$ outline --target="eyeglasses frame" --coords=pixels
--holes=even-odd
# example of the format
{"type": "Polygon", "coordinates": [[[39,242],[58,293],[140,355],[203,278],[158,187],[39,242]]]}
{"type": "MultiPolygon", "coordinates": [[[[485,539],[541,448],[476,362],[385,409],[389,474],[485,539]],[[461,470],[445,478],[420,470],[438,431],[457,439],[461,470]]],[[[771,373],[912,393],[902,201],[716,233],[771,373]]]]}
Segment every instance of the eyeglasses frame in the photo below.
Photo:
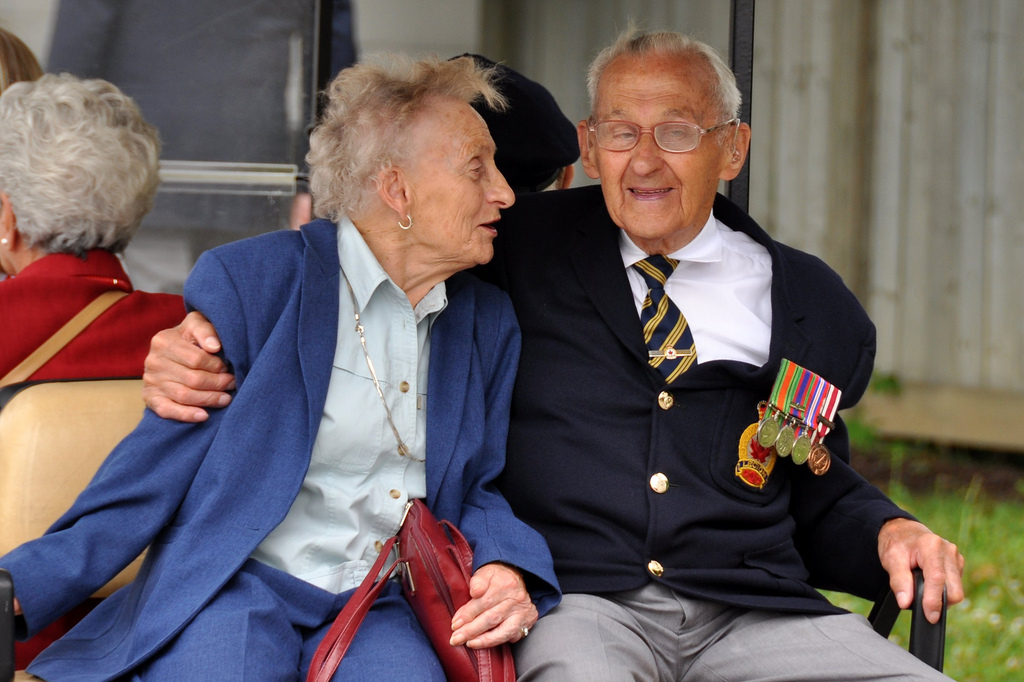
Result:
{"type": "Polygon", "coordinates": [[[645,133],[649,133],[659,149],[668,153],[688,153],[698,148],[704,136],[709,133],[724,127],[736,124],[738,132],[741,120],[738,116],[729,120],[715,124],[707,128],[703,128],[696,124],[686,121],[663,121],[651,127],[644,127],[631,121],[615,119],[596,121],[592,118],[588,120],[588,131],[594,134],[595,144],[606,151],[619,152],[632,151],[639,143],[641,136],[645,133]],[[631,147],[624,149],[610,149],[601,145],[597,142],[596,126],[605,123],[625,123],[636,127],[639,131],[635,142],[631,147]],[[659,143],[655,134],[655,129],[666,124],[675,124],[684,125],[699,130],[696,144],[689,149],[680,151],[666,149],[659,143]]]}

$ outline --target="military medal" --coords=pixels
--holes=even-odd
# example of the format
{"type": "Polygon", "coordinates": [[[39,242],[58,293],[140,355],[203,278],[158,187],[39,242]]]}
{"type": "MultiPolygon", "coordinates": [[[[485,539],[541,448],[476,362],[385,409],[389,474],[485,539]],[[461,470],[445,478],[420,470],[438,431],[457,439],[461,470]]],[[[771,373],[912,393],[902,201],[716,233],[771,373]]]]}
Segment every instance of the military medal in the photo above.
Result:
{"type": "Polygon", "coordinates": [[[794,463],[798,464],[802,464],[806,462],[812,449],[812,440],[810,435],[805,431],[794,442],[791,453],[794,463]]]}
{"type": "Polygon", "coordinates": [[[807,463],[810,470],[816,475],[823,475],[829,470],[831,462],[831,456],[827,447],[820,443],[816,443],[811,449],[808,458],[807,463]]]}
{"type": "Polygon", "coordinates": [[[775,442],[775,447],[776,451],[780,456],[785,457],[789,456],[792,451],[795,440],[795,431],[792,425],[787,424],[779,431],[778,436],[775,442]]]}
{"type": "Polygon", "coordinates": [[[834,420],[842,392],[818,375],[783,358],[769,400],[758,405],[759,422],[746,430],[741,441],[740,460],[736,468],[736,475],[750,485],[761,488],[763,483],[757,484],[763,476],[748,460],[760,462],[765,455],[786,457],[791,456],[796,465],[806,464],[815,475],[825,475],[831,464],[831,454],[821,441],[834,427],[834,420]]]}
{"type": "Polygon", "coordinates": [[[780,430],[780,422],[774,418],[761,419],[757,428],[756,435],[757,441],[763,448],[769,448],[774,445],[778,437],[780,430]]]}

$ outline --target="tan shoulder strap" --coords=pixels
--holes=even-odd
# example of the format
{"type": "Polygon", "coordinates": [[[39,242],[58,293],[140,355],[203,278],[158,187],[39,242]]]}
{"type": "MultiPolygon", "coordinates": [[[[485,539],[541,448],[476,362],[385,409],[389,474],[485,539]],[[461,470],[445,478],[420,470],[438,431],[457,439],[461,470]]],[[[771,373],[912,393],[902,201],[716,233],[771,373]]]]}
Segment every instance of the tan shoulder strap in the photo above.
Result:
{"type": "Polygon", "coordinates": [[[83,330],[112,305],[128,294],[123,291],[115,290],[105,292],[94,299],[19,364],[0,380],[0,387],[26,380],[55,355],[83,330]]]}

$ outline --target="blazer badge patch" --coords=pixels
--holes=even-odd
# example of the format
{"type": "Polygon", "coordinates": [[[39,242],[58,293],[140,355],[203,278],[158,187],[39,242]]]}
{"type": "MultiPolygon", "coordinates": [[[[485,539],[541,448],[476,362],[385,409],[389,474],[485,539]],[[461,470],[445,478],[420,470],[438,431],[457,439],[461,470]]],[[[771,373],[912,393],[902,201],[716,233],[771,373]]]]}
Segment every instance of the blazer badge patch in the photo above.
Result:
{"type": "Polygon", "coordinates": [[[774,448],[765,448],[759,444],[755,437],[759,423],[753,423],[746,428],[740,438],[738,452],[739,458],[735,468],[735,475],[747,485],[760,489],[764,487],[776,463],[777,455],[774,448]]]}

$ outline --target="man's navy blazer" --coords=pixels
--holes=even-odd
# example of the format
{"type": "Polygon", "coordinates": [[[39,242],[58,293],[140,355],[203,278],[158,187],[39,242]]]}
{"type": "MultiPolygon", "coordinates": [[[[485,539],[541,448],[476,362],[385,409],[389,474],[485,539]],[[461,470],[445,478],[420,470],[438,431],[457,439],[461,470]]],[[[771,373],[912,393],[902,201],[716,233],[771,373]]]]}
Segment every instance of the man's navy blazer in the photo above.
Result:
{"type": "MultiPolygon", "coordinates": [[[[304,479],[325,402],[337,338],[340,274],[335,225],[319,220],[297,232],[283,231],[233,243],[204,254],[186,284],[186,303],[214,322],[239,387],[230,407],[213,411],[205,424],[185,424],[160,419],[148,410],[139,427],[114,450],[75,505],[43,537],[0,558],[0,564],[11,572],[25,616],[19,623],[21,634],[31,634],[94,592],[149,545],[148,554],[137,580],[101,603],[83,622],[39,657],[28,670],[50,680],[101,680],[119,676],[139,665],[177,634],[241,567],[256,547],[285,517],[304,479]]],[[[427,503],[436,516],[456,523],[474,548],[476,566],[501,560],[531,574],[532,595],[542,615],[559,601],[549,552],[541,536],[516,518],[492,483],[503,467],[509,405],[519,348],[519,335],[508,297],[464,272],[447,281],[448,306],[433,323],[427,406],[427,503]]]]}
{"type": "Polygon", "coordinates": [[[599,186],[520,196],[499,222],[495,256],[486,275],[510,293],[522,331],[523,349],[513,400],[507,465],[499,484],[518,516],[538,529],[549,542],[563,591],[596,593],[635,589],[654,579],[688,595],[750,608],[813,612],[835,612],[813,587],[828,587],[875,599],[888,583],[878,558],[877,534],[885,519],[906,515],[849,467],[848,437],[841,420],[824,442],[833,452],[832,470],[820,477],[786,459],[777,460],[763,487],[752,486],[736,475],[742,435],[758,420],[758,403],[767,400],[783,357],[817,373],[843,390],[842,408],[855,404],[868,385],[874,356],[875,330],[863,309],[837,275],[818,259],[773,241],[753,220],[722,196],[715,202],[715,217],[766,247],[772,261],[770,360],[762,367],[732,360],[697,364],[670,385],[648,363],[647,350],[618,245],[621,231],[610,218],[599,186]],[[665,491],[650,483],[656,473],[668,478],[665,491]]]}

